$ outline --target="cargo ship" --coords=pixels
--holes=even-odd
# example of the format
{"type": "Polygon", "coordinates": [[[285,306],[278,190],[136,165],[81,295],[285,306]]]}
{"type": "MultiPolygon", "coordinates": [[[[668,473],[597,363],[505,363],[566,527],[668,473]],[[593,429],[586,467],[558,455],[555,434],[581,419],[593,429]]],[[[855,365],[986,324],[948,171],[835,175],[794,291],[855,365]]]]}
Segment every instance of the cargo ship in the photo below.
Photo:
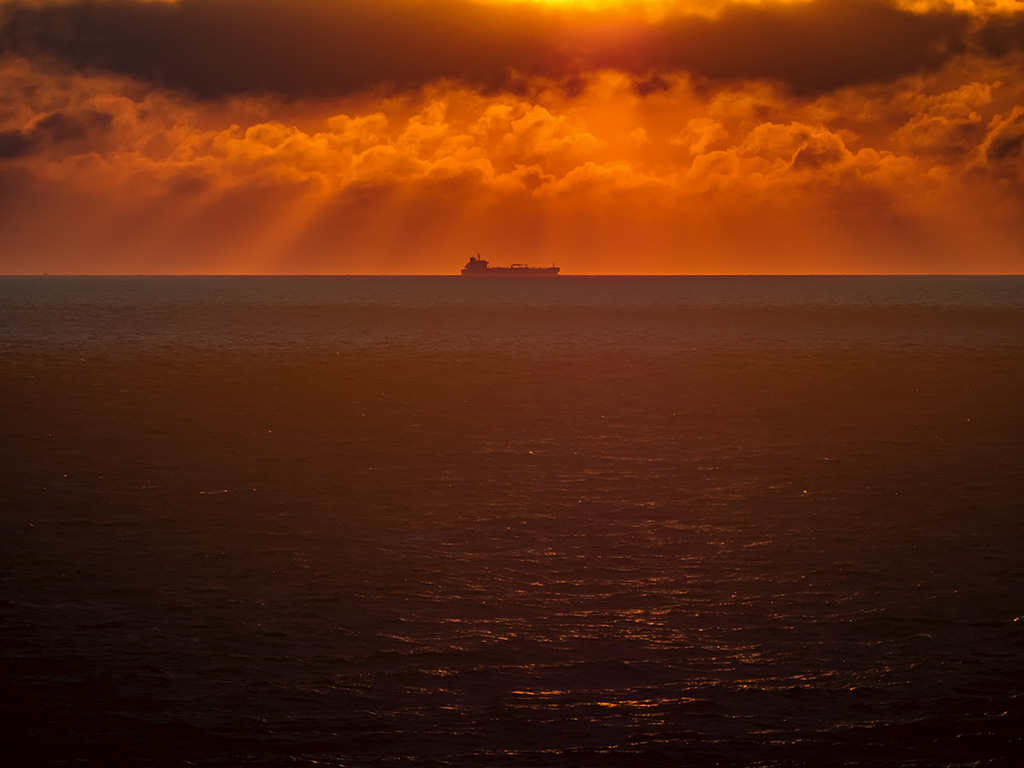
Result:
{"type": "Polygon", "coordinates": [[[523,264],[513,264],[507,267],[490,267],[488,261],[480,258],[479,252],[476,257],[471,257],[469,261],[461,271],[461,275],[467,277],[496,278],[535,278],[554,277],[559,274],[560,268],[556,266],[546,267],[533,267],[523,264]]]}

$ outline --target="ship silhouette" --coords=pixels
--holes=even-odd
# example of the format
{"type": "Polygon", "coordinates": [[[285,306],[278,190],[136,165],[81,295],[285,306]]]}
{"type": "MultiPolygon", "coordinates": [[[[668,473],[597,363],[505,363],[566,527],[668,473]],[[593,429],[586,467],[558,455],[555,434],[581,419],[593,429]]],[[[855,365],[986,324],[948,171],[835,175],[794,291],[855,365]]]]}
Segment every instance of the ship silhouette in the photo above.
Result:
{"type": "Polygon", "coordinates": [[[546,267],[531,267],[525,264],[513,264],[507,267],[490,267],[488,261],[481,258],[479,252],[475,257],[471,257],[469,261],[461,271],[461,275],[466,277],[495,278],[535,278],[554,277],[559,274],[560,268],[556,266],[546,267]]]}

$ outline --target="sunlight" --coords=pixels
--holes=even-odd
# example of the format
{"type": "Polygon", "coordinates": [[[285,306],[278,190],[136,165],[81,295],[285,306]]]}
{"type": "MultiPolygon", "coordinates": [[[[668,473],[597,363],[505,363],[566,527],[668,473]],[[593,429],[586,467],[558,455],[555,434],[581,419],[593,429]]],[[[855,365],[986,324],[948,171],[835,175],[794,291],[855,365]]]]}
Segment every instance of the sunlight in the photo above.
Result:
{"type": "Polygon", "coordinates": [[[678,0],[482,0],[486,2],[493,2],[505,4],[529,4],[546,6],[553,9],[566,10],[599,11],[620,11],[631,15],[656,16],[663,16],[674,10],[680,10],[692,4],[696,9],[709,4],[704,0],[695,0],[691,3],[678,0]]]}
{"type": "MultiPolygon", "coordinates": [[[[793,4],[811,2],[811,0],[475,0],[482,3],[507,5],[512,4],[542,6],[554,11],[571,11],[597,13],[609,13],[654,21],[658,21],[670,16],[700,16],[708,18],[717,17],[727,5],[742,5],[793,4]]],[[[1020,0],[978,0],[990,2],[1017,2],[1020,0]]],[[[920,0],[920,2],[931,2],[931,0],[920,0]]],[[[974,0],[960,0],[965,3],[974,0]]],[[[912,3],[918,0],[907,0],[912,3]]]]}

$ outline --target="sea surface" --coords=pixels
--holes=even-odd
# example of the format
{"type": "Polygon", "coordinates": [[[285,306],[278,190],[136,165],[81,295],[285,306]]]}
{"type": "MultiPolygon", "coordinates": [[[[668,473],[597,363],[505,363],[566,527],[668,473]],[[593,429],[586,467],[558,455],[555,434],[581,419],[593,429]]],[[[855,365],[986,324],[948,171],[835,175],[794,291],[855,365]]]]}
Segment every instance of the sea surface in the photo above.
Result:
{"type": "Polygon", "coordinates": [[[455,277],[0,278],[0,760],[2,766],[445,766],[453,768],[692,766],[1018,766],[1024,745],[1024,277],[562,277],[548,281],[472,282],[455,277]]]}

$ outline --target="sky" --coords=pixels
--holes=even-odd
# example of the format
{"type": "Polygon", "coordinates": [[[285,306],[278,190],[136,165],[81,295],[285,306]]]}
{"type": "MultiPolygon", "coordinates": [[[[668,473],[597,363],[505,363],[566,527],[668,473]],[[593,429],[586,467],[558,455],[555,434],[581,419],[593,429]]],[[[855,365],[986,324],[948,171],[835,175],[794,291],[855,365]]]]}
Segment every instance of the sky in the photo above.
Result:
{"type": "Polygon", "coordinates": [[[564,274],[952,274],[1024,272],[1024,0],[175,0],[0,0],[0,274],[454,274],[477,252],[494,263],[559,264],[564,274]]]}

